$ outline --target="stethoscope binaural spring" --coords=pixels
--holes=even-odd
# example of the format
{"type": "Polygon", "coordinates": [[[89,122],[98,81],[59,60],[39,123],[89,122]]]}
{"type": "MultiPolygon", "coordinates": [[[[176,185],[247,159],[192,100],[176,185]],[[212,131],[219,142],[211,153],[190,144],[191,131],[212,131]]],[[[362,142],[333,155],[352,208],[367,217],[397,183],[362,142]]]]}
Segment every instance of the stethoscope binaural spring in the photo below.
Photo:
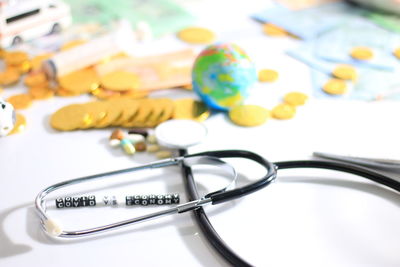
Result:
{"type": "Polygon", "coordinates": [[[270,184],[276,178],[276,170],[273,164],[256,154],[251,152],[239,150],[233,150],[231,151],[210,151],[197,154],[186,155],[179,157],[167,159],[136,167],[104,173],[78,178],[58,183],[50,186],[42,190],[36,197],[35,204],[43,228],[46,233],[53,237],[68,238],[87,236],[115,229],[148,220],[171,214],[180,213],[196,209],[208,204],[217,204],[238,198],[258,190],[270,184]],[[175,165],[187,166],[202,165],[209,165],[221,168],[226,173],[233,179],[228,186],[183,204],[177,205],[171,208],[141,216],[113,223],[80,230],[67,230],[63,229],[61,224],[50,218],[46,211],[46,203],[45,199],[48,194],[64,187],[89,181],[109,177],[118,174],[153,168],[160,168],[175,165]],[[235,169],[229,164],[220,158],[246,158],[257,162],[266,168],[266,174],[258,180],[245,186],[237,188],[231,189],[234,186],[237,176],[235,169]]]}

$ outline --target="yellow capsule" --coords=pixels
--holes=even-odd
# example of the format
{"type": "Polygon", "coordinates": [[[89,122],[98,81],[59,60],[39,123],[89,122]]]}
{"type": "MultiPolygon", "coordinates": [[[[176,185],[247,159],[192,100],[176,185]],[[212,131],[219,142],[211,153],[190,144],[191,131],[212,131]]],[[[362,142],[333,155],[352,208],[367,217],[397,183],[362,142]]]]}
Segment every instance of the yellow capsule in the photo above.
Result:
{"type": "Polygon", "coordinates": [[[335,77],[339,79],[346,80],[356,80],[357,78],[357,73],[356,69],[352,66],[348,65],[338,65],[333,69],[332,74],[335,77]]]}
{"type": "Polygon", "coordinates": [[[289,92],[291,93],[287,93],[284,97],[284,102],[288,104],[293,106],[297,106],[304,105],[308,99],[308,97],[306,94],[299,92],[289,92]]]}
{"type": "Polygon", "coordinates": [[[270,111],[262,107],[254,105],[239,105],[241,106],[236,106],[232,108],[229,112],[229,116],[232,121],[233,122],[238,125],[243,126],[251,127],[260,125],[266,122],[270,117],[270,111]]]}
{"type": "Polygon", "coordinates": [[[328,81],[323,86],[323,91],[329,94],[336,95],[342,95],[346,93],[347,91],[347,87],[346,83],[342,80],[338,79],[331,79],[328,81]]]}
{"type": "Polygon", "coordinates": [[[10,132],[8,135],[10,135],[14,134],[19,133],[25,130],[27,122],[26,121],[25,117],[21,114],[16,113],[16,121],[14,127],[10,132]]]}
{"type": "Polygon", "coordinates": [[[279,73],[277,71],[270,69],[261,69],[258,74],[258,78],[260,82],[273,82],[277,80],[279,76],[279,73]]]}
{"type": "Polygon", "coordinates": [[[359,46],[360,47],[355,47],[351,49],[350,54],[354,59],[361,60],[369,60],[373,58],[374,54],[373,50],[371,48],[359,46]]]}
{"type": "Polygon", "coordinates": [[[126,139],[122,139],[120,143],[123,148],[126,154],[131,155],[135,154],[136,151],[134,146],[130,141],[126,139]]]}
{"type": "Polygon", "coordinates": [[[216,38],[215,33],[210,30],[205,28],[197,27],[188,27],[188,28],[181,30],[177,35],[179,39],[188,43],[195,44],[209,44],[213,42],[216,38]]]}
{"type": "Polygon", "coordinates": [[[279,104],[272,109],[272,116],[276,119],[282,119],[280,120],[290,119],[294,117],[296,113],[296,109],[294,106],[287,104],[279,104]]]}

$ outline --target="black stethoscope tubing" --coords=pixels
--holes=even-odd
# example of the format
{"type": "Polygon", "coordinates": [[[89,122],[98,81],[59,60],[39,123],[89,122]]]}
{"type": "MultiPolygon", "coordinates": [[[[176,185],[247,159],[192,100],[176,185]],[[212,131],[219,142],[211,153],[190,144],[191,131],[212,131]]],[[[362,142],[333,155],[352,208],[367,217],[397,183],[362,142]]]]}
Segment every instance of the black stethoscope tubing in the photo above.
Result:
{"type": "MultiPolygon", "coordinates": [[[[304,168],[312,168],[334,170],[349,173],[363,177],[375,182],[386,186],[400,193],[400,182],[389,177],[365,168],[340,162],[328,161],[303,160],[301,161],[292,161],[278,162],[274,163],[278,171],[283,169],[304,168]]],[[[201,207],[193,211],[196,221],[201,230],[208,241],[222,257],[234,266],[252,266],[231,249],[218,234],[209,220],[202,206],[201,207]]],[[[182,173],[189,200],[198,199],[199,195],[194,179],[192,170],[190,167],[182,165],[182,173]]],[[[214,151],[214,153],[220,154],[214,156],[227,157],[230,155],[244,152],[245,151],[228,150],[226,151],[214,151]]],[[[246,153],[250,153],[246,157],[254,160],[262,164],[266,161],[256,154],[249,152],[246,153]]],[[[187,154],[186,148],[179,151],[181,155],[187,154]]],[[[258,190],[253,187],[253,191],[258,190]]],[[[208,154],[206,152],[199,154],[208,154]]],[[[250,190],[247,194],[252,192],[250,190]]]]}

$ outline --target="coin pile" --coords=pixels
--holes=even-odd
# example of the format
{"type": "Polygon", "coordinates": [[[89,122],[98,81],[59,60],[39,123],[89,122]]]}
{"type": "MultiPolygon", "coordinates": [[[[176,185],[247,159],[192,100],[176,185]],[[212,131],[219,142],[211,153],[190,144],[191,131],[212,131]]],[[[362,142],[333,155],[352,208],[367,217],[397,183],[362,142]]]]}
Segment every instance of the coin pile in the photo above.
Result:
{"type": "Polygon", "coordinates": [[[81,129],[98,128],[112,127],[116,126],[128,128],[143,127],[147,127],[152,128],[165,121],[172,118],[177,119],[205,119],[209,114],[208,109],[200,102],[190,99],[182,99],[174,101],[167,98],[156,98],[152,99],[148,98],[140,99],[118,98],[104,101],[98,101],[81,104],[74,104],[63,107],[57,111],[51,116],[50,123],[53,128],[62,131],[69,131],[81,129]]]}

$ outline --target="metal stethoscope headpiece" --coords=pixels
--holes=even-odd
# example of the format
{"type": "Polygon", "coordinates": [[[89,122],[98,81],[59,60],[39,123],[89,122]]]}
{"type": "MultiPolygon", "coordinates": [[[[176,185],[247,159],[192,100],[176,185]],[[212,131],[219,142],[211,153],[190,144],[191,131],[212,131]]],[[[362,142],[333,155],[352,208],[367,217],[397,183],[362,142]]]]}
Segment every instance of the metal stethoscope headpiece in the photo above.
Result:
{"type": "Polygon", "coordinates": [[[159,161],[148,164],[126,169],[119,170],[78,178],[62,182],[52,185],[42,190],[36,197],[35,204],[38,213],[40,217],[42,226],[46,233],[54,237],[71,238],[85,236],[107,231],[114,229],[167,215],[194,210],[202,206],[209,204],[217,204],[240,197],[258,190],[270,184],[276,177],[276,170],[273,164],[256,154],[251,152],[240,150],[226,150],[222,151],[211,151],[183,156],[159,161]],[[103,179],[118,174],[137,171],[146,169],[168,167],[166,166],[181,165],[190,167],[196,165],[210,165],[220,168],[232,178],[231,182],[225,187],[219,190],[209,193],[202,197],[192,201],[183,204],[177,205],[171,208],[137,217],[113,223],[80,230],[64,230],[61,225],[51,218],[46,212],[46,203],[45,199],[48,194],[64,187],[98,179],[103,179]],[[233,188],[237,178],[237,173],[232,166],[220,158],[246,158],[257,162],[266,168],[266,174],[260,179],[243,187],[233,188]]]}

